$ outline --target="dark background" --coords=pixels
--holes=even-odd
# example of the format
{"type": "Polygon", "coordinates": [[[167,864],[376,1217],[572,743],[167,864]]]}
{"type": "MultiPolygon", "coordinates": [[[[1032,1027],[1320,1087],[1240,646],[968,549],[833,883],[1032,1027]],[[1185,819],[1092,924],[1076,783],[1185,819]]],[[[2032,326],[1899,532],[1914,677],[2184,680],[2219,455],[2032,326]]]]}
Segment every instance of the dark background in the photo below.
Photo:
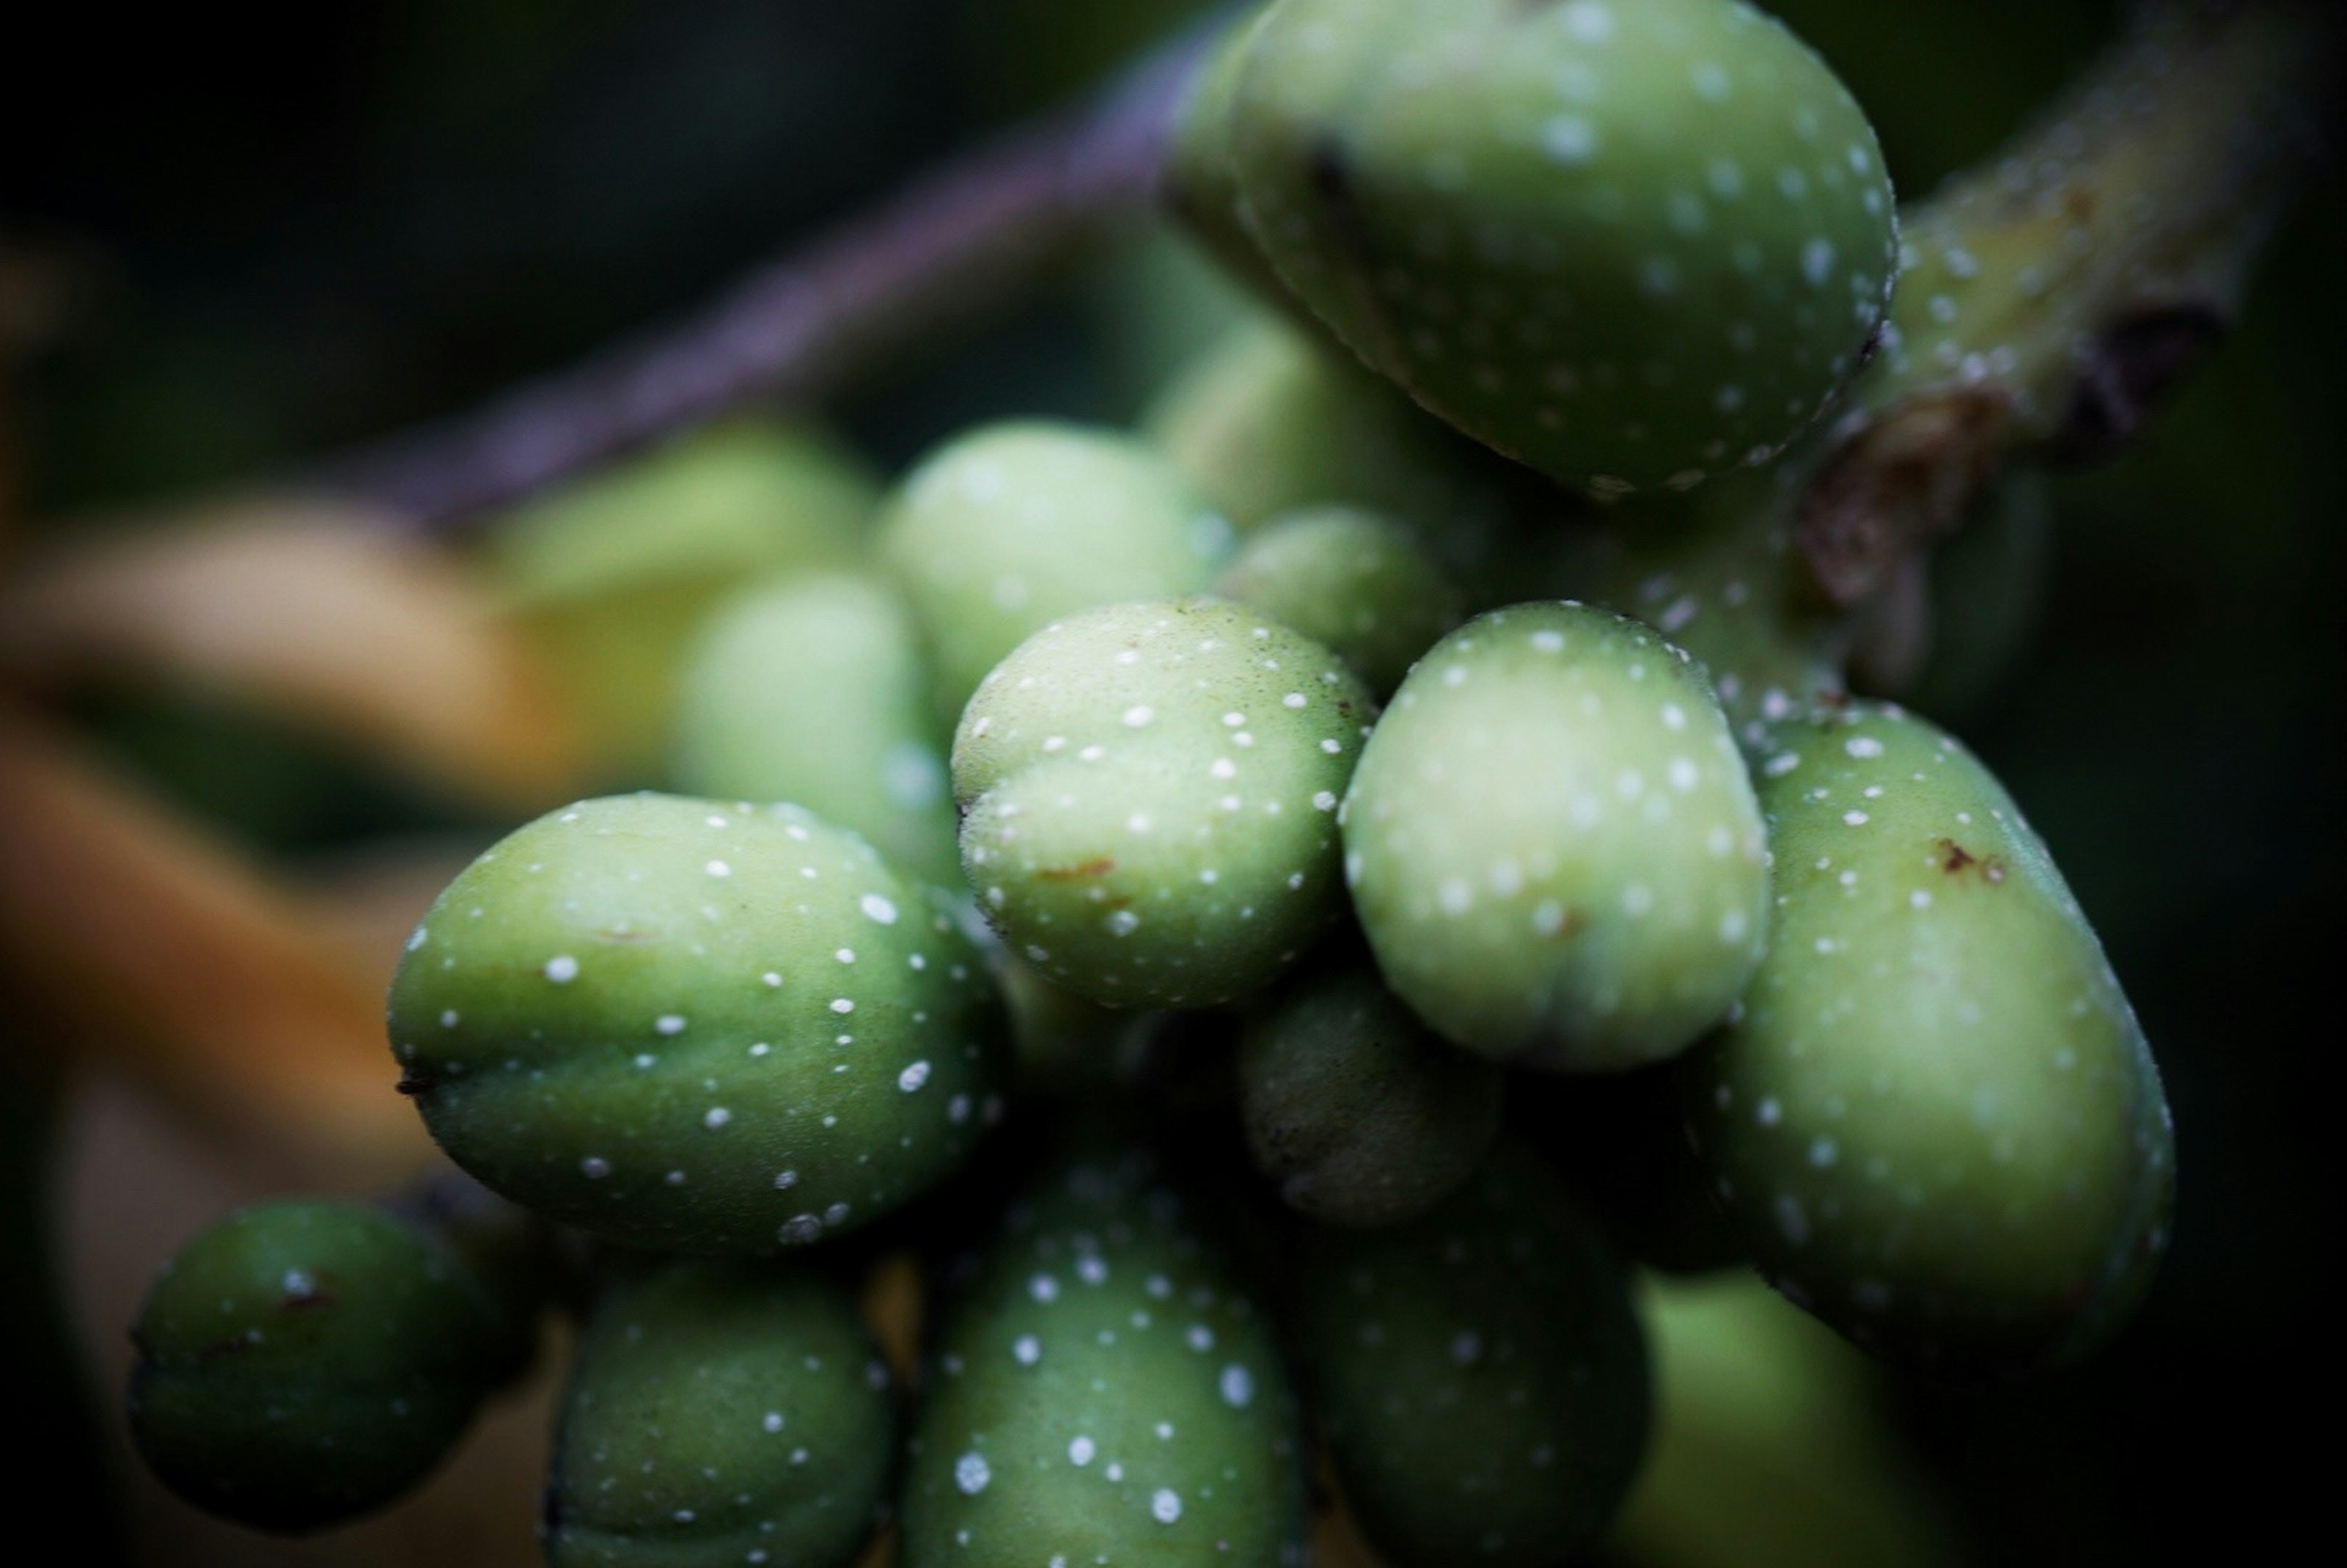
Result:
{"type": "MultiPolygon", "coordinates": [[[[31,514],[47,518],[256,474],[464,403],[677,309],[978,134],[1083,83],[1186,6],[1174,0],[415,0],[239,15],[234,8],[20,7],[0,67],[0,225],[74,258],[69,327],[18,385],[31,514]]],[[[2177,1250],[2141,1319],[2110,1352],[2051,1383],[1986,1397],[1905,1392],[1901,1413],[1983,1563],[2182,1561],[2196,1529],[2226,1558],[2257,1560],[2299,1527],[2323,1540],[2324,1448],[2287,1429],[2329,1413],[2333,1318],[2320,1284],[2341,1226],[2321,1150],[2336,1132],[2321,1020],[2339,1012],[2341,527],[2347,511],[2336,397],[2347,341],[2347,220],[2335,172],[2303,200],[2263,269],[2232,341],[2118,466],[2062,482],[2059,561],[2044,636],[2001,699],[1963,726],[2045,834],[2101,932],[2161,1060],[2179,1130],[2177,1250]]],[[[1991,148],[2107,35],[2116,6],[2060,0],[1783,0],[1775,7],[1840,69],[1875,118],[1902,190],[1912,195],[1991,148]]],[[[963,422],[1011,411],[1125,419],[1186,327],[1132,313],[1150,272],[1129,264],[1099,272],[835,413],[869,455],[892,466],[963,422]]],[[[262,725],[150,711],[95,716],[118,754],[257,847],[297,852],[443,814],[262,725]],[[229,730],[251,742],[223,778],[214,741],[229,730]]],[[[85,1407],[58,1352],[37,1258],[43,1091],[0,1058],[1,1311],[15,1428],[37,1451],[0,1479],[51,1519],[85,1518],[94,1553],[108,1535],[85,1407]]]]}

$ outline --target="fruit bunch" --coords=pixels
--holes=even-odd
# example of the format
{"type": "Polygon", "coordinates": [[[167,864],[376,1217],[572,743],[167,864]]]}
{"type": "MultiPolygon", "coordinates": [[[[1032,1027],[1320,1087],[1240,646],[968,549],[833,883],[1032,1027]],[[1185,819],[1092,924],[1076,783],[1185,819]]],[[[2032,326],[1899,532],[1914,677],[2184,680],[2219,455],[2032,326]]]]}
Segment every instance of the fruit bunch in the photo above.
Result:
{"type": "MultiPolygon", "coordinates": [[[[1863,1348],[1942,1379],[2008,1379],[2065,1363],[2108,1337],[2143,1292],[2164,1243],[2173,1155],[2157,1071],[2092,931],[2014,800],[1945,730],[1843,683],[1859,632],[1797,591],[1785,497],[1903,312],[1895,207],[1868,121],[1823,62],[1742,0],[1278,0],[1232,25],[1187,95],[1169,176],[1180,210],[1268,308],[1177,380],[1134,432],[1006,422],[951,439],[872,502],[861,532],[769,563],[672,647],[667,792],[585,799],[515,830],[450,884],[407,943],[389,1005],[400,1082],[448,1157],[499,1200],[419,1216],[313,1204],[249,1210],[192,1244],[141,1315],[133,1427],[158,1473],[198,1502],[265,1528],[308,1528],[380,1504],[445,1453],[471,1410],[528,1362],[530,1323],[558,1302],[586,1315],[547,1495],[545,1542],[557,1564],[846,1563],[894,1516],[907,1564],[1302,1562],[1314,1489],[1333,1490],[1391,1564],[1552,1563],[1604,1535],[1645,1452],[1653,1385],[1632,1269],[1751,1266],[1863,1348]],[[914,1259],[923,1345],[892,1369],[851,1282],[914,1259]]],[[[663,491],[641,471],[592,484],[579,510],[605,531],[615,497],[657,529],[663,491]]],[[[560,553],[559,498],[533,517],[537,549],[560,553]]],[[[1918,681],[1960,690],[1994,649],[1918,681]]]]}

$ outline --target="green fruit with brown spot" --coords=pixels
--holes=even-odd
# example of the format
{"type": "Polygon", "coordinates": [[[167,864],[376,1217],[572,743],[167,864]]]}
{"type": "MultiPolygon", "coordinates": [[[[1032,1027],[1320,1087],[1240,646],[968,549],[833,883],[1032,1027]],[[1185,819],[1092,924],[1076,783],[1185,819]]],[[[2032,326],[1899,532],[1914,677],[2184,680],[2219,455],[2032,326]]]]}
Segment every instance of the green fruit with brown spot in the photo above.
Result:
{"type": "Polygon", "coordinates": [[[1773,942],[1736,1020],[1682,1065],[1689,1125],[1718,1193],[1763,1271],[1788,1296],[1863,1346],[1952,1378],[2010,1378],[2070,1361],[2107,1337],[2136,1303],[2165,1244],[2174,1175],[2172,1134],[2158,1075],[2143,1036],[2093,932],[2037,836],[1997,781],[1951,737],[1896,708],[1859,706],[1840,719],[1781,728],[1761,786],[1778,866],[1773,942]]]}

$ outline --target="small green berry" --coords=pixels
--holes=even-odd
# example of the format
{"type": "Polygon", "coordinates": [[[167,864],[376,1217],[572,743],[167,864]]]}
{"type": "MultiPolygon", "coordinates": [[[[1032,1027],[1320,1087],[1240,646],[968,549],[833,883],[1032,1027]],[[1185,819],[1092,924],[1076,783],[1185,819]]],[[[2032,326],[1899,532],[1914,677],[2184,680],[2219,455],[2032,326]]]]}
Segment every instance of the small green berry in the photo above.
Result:
{"type": "Polygon", "coordinates": [[[1254,1162],[1296,1212],[1327,1224],[1371,1227],[1412,1219],[1444,1200],[1474,1173],[1500,1132],[1501,1072],[1431,1036],[1368,968],[1312,974],[1288,988],[1248,1024],[1240,1054],[1241,1110],[1254,1162]]]}
{"type": "Polygon", "coordinates": [[[241,1210],[187,1245],[151,1288],[131,1333],[138,1354],[129,1389],[130,1434],[147,1465],[172,1490],[204,1509],[260,1529],[297,1532],[338,1523],[388,1504],[423,1479],[456,1445],[483,1399],[522,1371],[530,1351],[529,1326],[446,1251],[384,1213],[340,1202],[289,1200],[241,1210]]]}
{"type": "Polygon", "coordinates": [[[550,1217],[631,1245],[704,1253],[768,1253],[854,1227],[910,1198],[957,1166],[995,1112],[999,1082],[999,1010],[979,954],[919,886],[894,870],[864,841],[799,809],[647,794],[581,802],[517,830],[455,879],[412,937],[392,989],[390,1034],[424,1119],[449,1155],[489,1187],[550,1217]]]}
{"type": "Polygon", "coordinates": [[[1461,620],[1462,594],[1406,530],[1378,516],[1349,507],[1326,506],[1284,515],[1247,537],[1214,587],[1219,595],[1255,607],[1339,653],[1378,697],[1391,694],[1416,659],[1461,620]]]}
{"type": "Polygon", "coordinates": [[[883,514],[877,547],[917,612],[931,645],[941,714],[951,723],[985,674],[1030,635],[1058,617],[1107,603],[1180,595],[1204,589],[1229,552],[1232,528],[1174,467],[1145,445],[1122,434],[1039,423],[990,425],[958,437],[927,458],[903,481],[883,514]]]}
{"type": "Polygon", "coordinates": [[[902,1511],[905,1568],[970,1563],[1144,1563],[1173,1568],[1302,1563],[1305,1530],[1304,1473],[1296,1412],[1269,1321],[1227,1274],[1186,1201],[1155,1177],[1144,1155],[1068,1165],[1020,1204],[945,1321],[915,1430],[902,1511]]]}
{"type": "Polygon", "coordinates": [[[2173,1177],[2172,1136],[2156,1065],[2097,941],[2037,837],[1998,783],[1952,738],[1896,709],[1860,705],[1840,718],[1784,728],[1761,787],[1778,860],[1776,932],[1737,1020],[1683,1063],[1689,1125],[1719,1194],[1763,1271],[1788,1296],[1863,1346],[1957,1378],[2014,1376],[2074,1358],[2109,1333],[2139,1295],[2164,1242],[2173,1177]]]}
{"type": "Polygon", "coordinates": [[[919,635],[907,607],[887,583],[862,573],[820,572],[788,579],[741,593],[711,619],[685,667],[673,771],[685,792],[723,799],[794,803],[867,838],[893,863],[933,884],[959,885],[955,822],[919,635]]]}
{"type": "Polygon", "coordinates": [[[1646,1447],[1650,1396],[1648,1361],[1624,1273],[1599,1229],[1523,1149],[1505,1144],[1462,1191],[1420,1221],[1373,1230],[1314,1229],[1300,1242],[1299,1303],[1294,1333],[1347,1501],[1382,1560],[1400,1568],[1448,1568],[1475,1563],[1535,1568],[1569,1558],[1598,1539],[1623,1501],[1646,1447]]]}
{"type": "Polygon", "coordinates": [[[599,1307],[565,1396],[547,1506],[546,1549],[552,1568],[846,1568],[875,1530],[887,1500],[896,1421],[887,1368],[844,1292],[818,1276],[786,1266],[694,1261],[672,1264],[614,1287],[599,1307]]]}
{"type": "Polygon", "coordinates": [[[966,711],[952,755],[965,870],[989,921],[1049,979],[1094,1000],[1123,1007],[1201,1006],[1234,999],[1265,985],[1341,911],[1337,808],[1375,707],[1364,687],[1332,652],[1259,613],[1218,600],[1114,605],[1071,617],[1034,635],[990,674],[966,711]]]}
{"type": "Polygon", "coordinates": [[[1745,767],[1701,671],[1654,631],[1636,622],[1570,602],[1521,605],[1476,619],[1436,646],[1409,674],[1366,747],[1344,809],[1347,872],[1357,912],[1389,986],[1440,1034],[1487,1057],[1571,1071],[1624,1071],[1679,1051],[1727,1010],[1752,973],[1766,940],[1768,872],[1762,824],[1745,767]]]}

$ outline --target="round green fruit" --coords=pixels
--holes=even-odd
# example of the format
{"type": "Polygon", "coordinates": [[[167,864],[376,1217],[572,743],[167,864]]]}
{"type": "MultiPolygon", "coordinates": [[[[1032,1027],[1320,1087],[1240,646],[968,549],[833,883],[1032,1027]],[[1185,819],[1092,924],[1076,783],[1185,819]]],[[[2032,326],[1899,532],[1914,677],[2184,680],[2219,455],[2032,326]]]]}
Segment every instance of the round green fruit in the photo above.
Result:
{"type": "Polygon", "coordinates": [[[208,1511],[260,1529],[297,1532],[338,1523],[388,1504],[420,1481],[456,1445],[483,1399],[520,1373],[531,1350],[530,1325],[438,1245],[381,1211],[330,1201],[287,1201],[240,1210],[185,1246],[151,1287],[131,1332],[138,1356],[128,1393],[130,1436],[150,1470],[176,1492],[208,1511]]]}
{"type": "Polygon", "coordinates": [[[411,1093],[440,1145],[486,1185],[550,1217],[629,1245],[687,1252],[756,1254],[803,1244],[860,1225],[916,1194],[957,1166],[998,1110],[1000,1010],[978,953],[918,885],[892,869],[866,842],[799,809],[642,794],[582,802],[518,829],[456,877],[412,937],[391,990],[390,1030],[411,1093]]]}
{"type": "Polygon", "coordinates": [[[1520,605],[1479,618],[1441,641],[1417,664],[1368,743],[1344,807],[1346,867],[1357,913],[1389,986],[1437,1031],[1471,1050],[1500,1060],[1571,1071],[1624,1071],[1665,1058],[1688,1045],[1732,1005],[1758,964],[1767,934],[1768,857],[1760,815],[1745,767],[1701,670],[1649,628],[1604,611],[1565,602],[1520,605]]]}
{"type": "Polygon", "coordinates": [[[966,710],[952,755],[965,870],[989,921],[1049,979],[1081,995],[1119,1007],[1203,1006],[1233,999],[1264,986],[1342,911],[1336,811],[1375,707],[1361,682],[1329,651],[1254,610],[1218,600],[1113,605],[1069,618],[1034,635],[991,673],[966,710]]]}
{"type": "Polygon", "coordinates": [[[1863,1346],[1956,1379],[2013,1377],[2072,1359],[2106,1337],[2136,1302],[2164,1245],[2173,1180],[2172,1134],[2156,1065],[2098,942],[2038,838],[1995,779],[1944,733],[1894,708],[1858,706],[1840,718],[1782,729],[1761,790],[1778,860],[1773,943],[1734,1021],[1682,1064],[1689,1125],[1717,1192],[1764,1273],[1788,1296],[1863,1346]]]}
{"type": "Polygon", "coordinates": [[[845,1568],[876,1529],[886,1503],[897,1419],[887,1369],[844,1291],[817,1276],[781,1265],[694,1261],[667,1265],[614,1287],[599,1307],[564,1399],[546,1510],[545,1545],[553,1568],[845,1568]]]}
{"type": "Polygon", "coordinates": [[[1685,488],[1735,465],[1765,463],[1819,416],[1869,354],[1898,267],[1894,204],[1872,128],[1839,78],[1782,26],[1737,0],[1277,0],[1245,35],[1217,88],[1196,96],[1176,154],[1200,224],[1223,250],[1250,243],[1305,313],[1427,408],[1482,443],[1603,498],[1659,485],[1685,488]]]}
{"type": "Polygon", "coordinates": [[[1219,595],[1256,607],[1340,654],[1377,696],[1390,695],[1417,658],[1461,620],[1462,594],[1406,530],[1381,517],[1350,507],[1325,506],[1284,515],[1247,538],[1215,585],[1219,595]]]}

